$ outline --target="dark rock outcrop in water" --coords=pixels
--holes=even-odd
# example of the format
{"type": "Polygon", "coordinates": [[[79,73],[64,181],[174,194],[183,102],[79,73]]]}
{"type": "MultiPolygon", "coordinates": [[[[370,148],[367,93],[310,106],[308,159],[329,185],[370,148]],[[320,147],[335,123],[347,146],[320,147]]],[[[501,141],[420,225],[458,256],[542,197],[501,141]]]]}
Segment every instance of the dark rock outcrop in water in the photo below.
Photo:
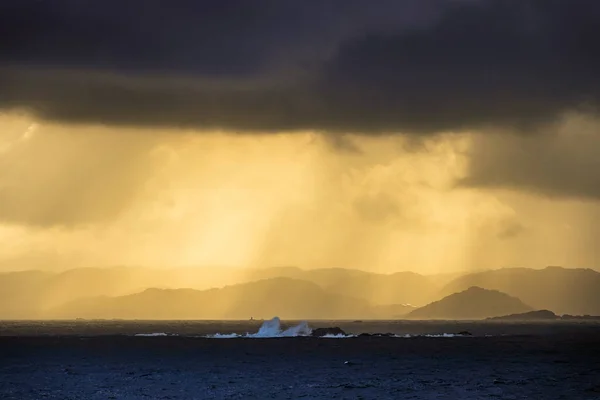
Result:
{"type": "Polygon", "coordinates": [[[337,327],[329,327],[325,328],[317,328],[312,330],[311,336],[316,337],[322,337],[327,335],[340,336],[345,336],[347,335],[341,328],[337,327]]]}
{"type": "Polygon", "coordinates": [[[362,333],[357,336],[359,337],[393,337],[396,335],[392,333],[362,333]]]}
{"type": "Polygon", "coordinates": [[[573,315],[565,314],[560,317],[561,320],[572,320],[591,321],[600,321],[600,316],[594,315],[573,315]]]}
{"type": "Polygon", "coordinates": [[[461,331],[457,333],[457,335],[466,336],[473,336],[473,334],[471,332],[467,331],[461,331]]]}
{"type": "Polygon", "coordinates": [[[498,291],[484,289],[477,287],[472,287],[462,292],[453,294],[433,303],[415,310],[408,315],[410,319],[461,319],[465,320],[474,319],[484,319],[490,317],[529,312],[533,309],[519,300],[519,299],[498,291]]]}
{"type": "Polygon", "coordinates": [[[538,310],[525,313],[514,314],[503,316],[488,318],[488,320],[507,321],[521,321],[544,320],[555,320],[560,318],[556,314],[551,311],[547,310],[538,310]]]}

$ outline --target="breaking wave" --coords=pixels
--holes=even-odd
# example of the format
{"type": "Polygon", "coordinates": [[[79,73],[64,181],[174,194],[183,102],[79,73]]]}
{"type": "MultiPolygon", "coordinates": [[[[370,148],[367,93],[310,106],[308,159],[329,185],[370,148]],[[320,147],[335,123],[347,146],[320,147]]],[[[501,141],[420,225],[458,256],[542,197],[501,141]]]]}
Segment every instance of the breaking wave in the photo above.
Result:
{"type": "Polygon", "coordinates": [[[290,337],[311,336],[312,330],[308,325],[308,323],[304,321],[297,325],[284,330],[281,328],[281,322],[279,317],[274,317],[273,319],[263,322],[257,333],[235,334],[236,333],[226,334],[217,333],[213,335],[209,335],[206,337],[224,339],[245,337],[246,338],[265,338],[290,337]]]}
{"type": "MultiPolygon", "coordinates": [[[[201,336],[193,336],[198,337],[218,339],[251,338],[274,338],[297,337],[305,337],[314,336],[326,339],[340,339],[366,336],[381,337],[404,338],[418,337],[447,338],[471,336],[469,332],[454,334],[450,333],[411,335],[413,334],[394,334],[390,333],[384,334],[371,334],[367,333],[359,334],[349,334],[345,333],[338,328],[325,328],[326,331],[330,329],[334,331],[336,330],[341,333],[314,332],[305,320],[297,325],[284,329],[282,327],[280,317],[275,317],[270,320],[264,321],[256,333],[246,333],[242,334],[236,333],[218,333],[201,336]]],[[[146,337],[155,337],[178,336],[177,334],[171,334],[159,332],[157,333],[138,333],[133,336],[146,337]]],[[[324,329],[320,327],[317,331],[324,329]]]]}

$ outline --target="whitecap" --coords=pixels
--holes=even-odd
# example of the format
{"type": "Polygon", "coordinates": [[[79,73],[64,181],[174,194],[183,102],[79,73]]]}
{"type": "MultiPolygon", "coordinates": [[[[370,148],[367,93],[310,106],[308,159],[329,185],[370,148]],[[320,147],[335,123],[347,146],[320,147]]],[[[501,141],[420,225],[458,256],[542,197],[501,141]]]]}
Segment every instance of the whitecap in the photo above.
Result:
{"type": "Polygon", "coordinates": [[[223,339],[228,339],[241,337],[241,335],[235,333],[227,334],[223,334],[217,333],[217,334],[206,336],[210,338],[223,339]]]}
{"type": "Polygon", "coordinates": [[[138,333],[140,334],[136,334],[133,336],[144,337],[157,337],[170,336],[166,333],[138,333]]]}
{"type": "Polygon", "coordinates": [[[433,334],[423,335],[427,337],[440,338],[448,338],[461,337],[465,337],[465,335],[455,334],[447,333],[444,333],[440,334],[433,334]]]}
{"type": "Polygon", "coordinates": [[[290,337],[294,337],[311,336],[312,330],[306,321],[300,323],[287,329],[283,330],[281,326],[281,321],[279,317],[275,317],[270,320],[263,322],[257,333],[236,334],[234,333],[226,334],[219,333],[212,335],[205,336],[209,338],[219,338],[223,339],[238,338],[267,338],[290,337]]]}
{"type": "Polygon", "coordinates": [[[332,339],[336,339],[351,338],[356,337],[356,335],[352,335],[334,334],[327,334],[320,337],[323,338],[332,339]]]}

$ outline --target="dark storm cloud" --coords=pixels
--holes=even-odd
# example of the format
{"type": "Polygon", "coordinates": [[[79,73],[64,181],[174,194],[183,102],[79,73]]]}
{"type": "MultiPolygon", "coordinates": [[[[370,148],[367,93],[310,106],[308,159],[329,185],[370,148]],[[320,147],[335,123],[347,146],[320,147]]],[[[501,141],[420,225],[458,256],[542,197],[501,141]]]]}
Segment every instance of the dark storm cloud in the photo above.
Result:
{"type": "Polygon", "coordinates": [[[528,127],[551,120],[562,112],[583,105],[596,108],[600,91],[596,70],[600,70],[600,3],[593,0],[482,0],[378,1],[375,7],[372,1],[251,1],[114,1],[96,2],[76,0],[39,1],[16,0],[0,4],[0,57],[3,67],[0,71],[0,105],[5,108],[28,108],[43,119],[139,126],[156,125],[260,131],[311,129],[325,131],[370,133],[383,132],[431,132],[492,126],[528,127]]]}
{"type": "Polygon", "coordinates": [[[495,125],[526,128],[547,121],[566,109],[583,105],[595,106],[600,94],[600,87],[596,78],[600,65],[600,45],[596,38],[600,36],[600,3],[589,1],[503,1],[464,4],[449,8],[440,21],[429,29],[388,35],[368,34],[342,44],[338,54],[328,65],[320,86],[333,104],[342,104],[338,118],[348,114],[356,125],[366,130],[375,129],[426,131],[450,130],[495,125]]]}
{"type": "Polygon", "coordinates": [[[72,0],[36,1],[32,0],[14,0],[0,4],[0,27],[4,39],[0,46],[4,61],[24,64],[78,68],[105,69],[137,73],[150,72],[197,75],[206,77],[225,76],[241,77],[269,72],[276,67],[298,61],[301,56],[306,64],[317,62],[321,53],[329,51],[342,37],[355,34],[355,30],[380,30],[398,23],[408,26],[418,25],[421,20],[434,13],[432,5],[440,0],[379,1],[380,8],[371,7],[365,0],[327,0],[323,1],[269,0],[246,1],[242,0],[110,0],[99,2],[72,0]],[[387,15],[392,10],[396,18],[387,15]]]}
{"type": "Polygon", "coordinates": [[[461,181],[460,185],[483,188],[508,189],[526,191],[551,198],[600,200],[600,119],[582,115],[571,115],[559,123],[546,127],[542,136],[496,135],[481,135],[476,138],[469,158],[470,162],[468,177],[461,181]]]}

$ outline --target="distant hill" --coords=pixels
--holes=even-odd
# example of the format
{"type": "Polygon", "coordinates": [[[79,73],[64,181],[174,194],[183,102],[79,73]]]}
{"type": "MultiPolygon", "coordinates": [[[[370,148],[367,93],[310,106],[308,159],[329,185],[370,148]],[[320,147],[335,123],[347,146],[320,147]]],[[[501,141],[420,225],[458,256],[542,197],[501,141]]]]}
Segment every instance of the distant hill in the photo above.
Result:
{"type": "Polygon", "coordinates": [[[387,275],[349,269],[335,268],[312,270],[304,270],[293,267],[258,269],[241,272],[230,268],[196,268],[192,267],[184,268],[160,269],[137,267],[112,267],[110,268],[78,268],[58,273],[31,271],[0,273],[0,291],[2,298],[0,305],[0,319],[32,318],[47,318],[47,311],[65,303],[87,297],[115,297],[138,293],[150,288],[167,289],[181,289],[185,288],[201,290],[246,282],[283,277],[302,280],[316,284],[325,292],[334,295],[353,298],[361,298],[378,307],[372,309],[368,316],[372,318],[389,318],[403,316],[414,308],[404,304],[409,303],[419,305],[426,304],[439,288],[431,283],[429,279],[411,272],[403,272],[387,275]]]}
{"type": "Polygon", "coordinates": [[[373,312],[370,318],[391,319],[404,319],[408,314],[416,309],[414,306],[405,304],[393,304],[391,305],[374,305],[372,308],[373,312]]]}
{"type": "Polygon", "coordinates": [[[447,296],[442,299],[415,310],[408,314],[408,317],[412,319],[481,319],[498,316],[521,313],[532,311],[531,307],[525,304],[519,299],[498,291],[485,289],[478,287],[472,287],[464,291],[447,296]]]}
{"type": "Polygon", "coordinates": [[[433,279],[413,272],[399,272],[391,274],[381,274],[352,269],[336,268],[329,268],[309,270],[304,270],[294,267],[278,267],[274,268],[258,269],[249,270],[245,276],[249,281],[279,277],[295,278],[313,282],[329,292],[347,296],[363,298],[372,303],[380,305],[397,304],[410,304],[420,306],[428,303],[436,297],[440,287],[434,283],[433,279]]]}
{"type": "Polygon", "coordinates": [[[99,296],[118,296],[135,293],[151,287],[166,288],[177,288],[188,287],[198,289],[207,289],[218,285],[221,286],[235,282],[237,271],[220,268],[186,268],[158,269],[138,267],[114,267],[110,268],[78,268],[58,273],[35,271],[25,271],[0,273],[0,319],[21,318],[42,318],[46,310],[79,298],[99,296]]]}
{"type": "Polygon", "coordinates": [[[441,295],[446,295],[467,289],[472,286],[477,286],[488,289],[498,290],[520,299],[537,309],[548,309],[558,314],[591,315],[600,315],[600,273],[590,269],[570,269],[558,267],[549,267],[540,270],[525,268],[515,268],[494,270],[469,274],[459,277],[451,282],[442,289],[441,295]]]}
{"type": "Polygon", "coordinates": [[[201,291],[189,289],[149,289],[137,294],[114,297],[98,297],[71,302],[52,311],[51,317],[60,318],[112,318],[135,319],[232,319],[269,318],[275,315],[288,319],[324,319],[383,318],[392,316],[380,314],[384,311],[372,306],[365,300],[329,293],[314,283],[290,278],[274,278],[254,282],[201,291]]]}
{"type": "Polygon", "coordinates": [[[31,271],[0,273],[0,319],[32,318],[47,318],[47,311],[77,299],[102,296],[115,297],[138,294],[149,288],[160,289],[193,289],[197,291],[239,283],[248,283],[266,279],[285,278],[306,281],[318,286],[322,292],[335,297],[359,299],[372,305],[366,318],[398,318],[414,310],[414,306],[420,307],[440,298],[465,290],[473,286],[499,291],[518,298],[535,309],[548,309],[560,315],[600,315],[600,273],[589,269],[570,269],[551,267],[541,270],[517,268],[478,272],[463,275],[449,274],[430,275],[426,276],[411,272],[401,272],[390,274],[381,274],[351,269],[333,268],[306,270],[294,267],[285,267],[245,270],[220,267],[193,267],[164,269],[140,267],[114,267],[110,268],[80,268],[58,273],[31,271]]]}
{"type": "Polygon", "coordinates": [[[528,321],[551,320],[555,320],[561,318],[555,314],[551,311],[547,310],[538,310],[524,313],[501,316],[488,318],[488,320],[495,321],[528,321]]]}

